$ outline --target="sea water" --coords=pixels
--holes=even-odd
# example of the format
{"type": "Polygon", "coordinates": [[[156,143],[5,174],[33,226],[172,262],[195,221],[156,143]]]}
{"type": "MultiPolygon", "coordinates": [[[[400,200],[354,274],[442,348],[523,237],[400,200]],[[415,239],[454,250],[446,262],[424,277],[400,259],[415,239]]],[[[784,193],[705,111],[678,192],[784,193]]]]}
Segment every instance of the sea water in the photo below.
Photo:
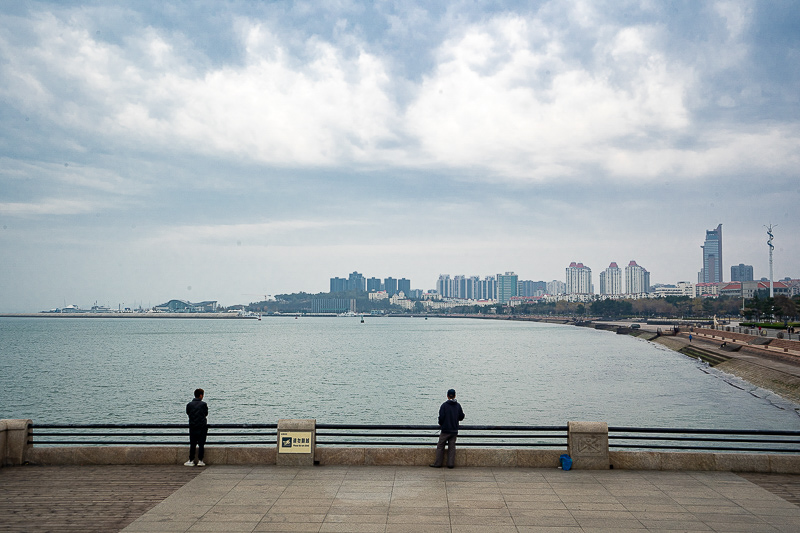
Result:
{"type": "Polygon", "coordinates": [[[435,424],[437,411],[449,388],[455,388],[466,415],[465,424],[565,425],[570,420],[603,421],[613,426],[755,429],[800,429],[798,406],[681,354],[637,338],[587,328],[505,320],[368,317],[363,322],[357,317],[267,317],[263,319],[67,318],[0,318],[0,418],[31,418],[36,423],[186,423],[184,408],[196,387],[205,388],[211,423],[276,423],[279,418],[315,418],[319,423],[380,424],[435,424]]]}

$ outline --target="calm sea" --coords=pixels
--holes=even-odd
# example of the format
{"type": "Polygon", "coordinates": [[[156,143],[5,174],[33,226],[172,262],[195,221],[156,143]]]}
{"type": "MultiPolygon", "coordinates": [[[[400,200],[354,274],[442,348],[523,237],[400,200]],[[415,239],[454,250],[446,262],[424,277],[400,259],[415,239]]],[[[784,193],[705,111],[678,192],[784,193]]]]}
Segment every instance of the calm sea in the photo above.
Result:
{"type": "Polygon", "coordinates": [[[564,425],[569,420],[605,421],[612,425],[778,429],[800,429],[798,406],[671,350],[639,339],[586,328],[511,321],[421,318],[351,318],[270,317],[260,320],[0,318],[0,418],[30,418],[39,423],[185,423],[184,407],[197,387],[205,388],[211,423],[275,423],[280,418],[315,418],[321,423],[435,424],[436,414],[448,388],[455,388],[470,424],[564,425]]]}

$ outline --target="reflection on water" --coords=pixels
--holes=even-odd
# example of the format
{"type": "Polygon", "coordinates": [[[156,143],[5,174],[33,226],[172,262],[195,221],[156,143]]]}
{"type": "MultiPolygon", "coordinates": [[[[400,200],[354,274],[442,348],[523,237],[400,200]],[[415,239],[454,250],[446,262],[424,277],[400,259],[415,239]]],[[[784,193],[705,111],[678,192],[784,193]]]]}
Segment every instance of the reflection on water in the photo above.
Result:
{"type": "Polygon", "coordinates": [[[197,386],[205,389],[212,423],[274,423],[280,418],[313,418],[325,423],[435,424],[437,409],[449,387],[456,388],[469,424],[565,425],[568,420],[598,420],[617,426],[717,427],[771,429],[800,429],[796,406],[738,380],[707,369],[702,363],[640,339],[578,327],[494,320],[393,318],[321,318],[266,318],[262,320],[0,318],[0,333],[4,346],[0,359],[0,418],[31,418],[40,423],[137,422],[185,422],[184,406],[197,386]]]}

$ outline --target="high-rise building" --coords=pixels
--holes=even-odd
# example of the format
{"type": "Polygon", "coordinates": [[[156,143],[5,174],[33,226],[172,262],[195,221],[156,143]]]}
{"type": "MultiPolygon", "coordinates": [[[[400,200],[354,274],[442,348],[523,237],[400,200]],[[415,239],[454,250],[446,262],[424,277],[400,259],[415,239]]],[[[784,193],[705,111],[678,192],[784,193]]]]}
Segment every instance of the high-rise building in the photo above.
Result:
{"type": "Polygon", "coordinates": [[[706,230],[706,236],[704,244],[700,247],[703,251],[703,267],[699,274],[698,279],[698,283],[719,283],[723,281],[722,231],[722,224],[719,224],[715,230],[706,230]]]}
{"type": "Polygon", "coordinates": [[[518,277],[514,272],[507,272],[504,274],[497,274],[497,300],[501,303],[506,303],[514,296],[518,295],[517,291],[518,277]]]}
{"type": "Polygon", "coordinates": [[[398,293],[401,292],[408,298],[411,294],[411,284],[409,279],[404,278],[400,278],[397,283],[398,293]]]}
{"type": "Polygon", "coordinates": [[[363,275],[355,271],[349,275],[348,280],[348,290],[357,291],[366,291],[366,280],[363,275]]]}
{"type": "Polygon", "coordinates": [[[453,297],[453,281],[450,277],[450,275],[446,275],[442,274],[437,281],[436,287],[436,291],[444,298],[449,298],[453,297]]]}
{"type": "Polygon", "coordinates": [[[625,294],[642,294],[650,292],[650,273],[645,269],[639,265],[633,260],[631,260],[625,270],[625,294]]]}
{"type": "Polygon", "coordinates": [[[341,292],[345,292],[347,289],[347,282],[348,280],[344,278],[335,277],[330,279],[330,293],[341,292]]]}
{"type": "Polygon", "coordinates": [[[622,272],[616,262],[611,262],[608,268],[600,273],[600,285],[599,290],[600,294],[613,295],[622,294],[622,272]]]}
{"type": "Polygon", "coordinates": [[[395,295],[398,291],[397,280],[391,277],[387,277],[384,281],[384,289],[389,296],[395,295]]]}
{"type": "Polygon", "coordinates": [[[572,262],[566,269],[566,294],[594,294],[592,283],[591,269],[581,263],[572,262]]]}
{"type": "Polygon", "coordinates": [[[366,288],[367,292],[378,292],[383,290],[381,281],[379,278],[371,277],[366,279],[366,288]]]}
{"type": "Polygon", "coordinates": [[[546,283],[546,293],[549,295],[558,295],[566,293],[566,284],[559,280],[554,280],[546,283]]]}
{"type": "Polygon", "coordinates": [[[493,276],[485,276],[484,279],[479,281],[478,286],[478,291],[475,298],[482,300],[497,300],[497,279],[493,276]]]}
{"type": "Polygon", "coordinates": [[[740,282],[745,281],[753,281],[753,265],[745,265],[740,263],[738,266],[731,266],[731,282],[738,281],[740,282]]]}

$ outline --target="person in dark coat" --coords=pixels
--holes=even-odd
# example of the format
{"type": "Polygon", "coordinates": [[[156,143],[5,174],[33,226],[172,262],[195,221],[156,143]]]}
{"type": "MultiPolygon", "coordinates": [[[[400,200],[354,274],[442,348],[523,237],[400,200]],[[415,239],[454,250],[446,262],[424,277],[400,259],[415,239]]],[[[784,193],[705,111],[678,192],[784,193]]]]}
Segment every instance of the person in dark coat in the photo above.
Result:
{"type": "Polygon", "coordinates": [[[456,445],[459,423],[465,416],[461,405],[455,400],[456,394],[454,388],[447,391],[447,401],[440,406],[438,420],[441,431],[437,447],[435,462],[429,466],[436,468],[441,468],[443,464],[445,443],[447,444],[448,452],[447,467],[453,469],[455,461],[456,445]]]}
{"type": "Polygon", "coordinates": [[[207,420],[208,412],[208,405],[203,401],[204,391],[201,387],[194,391],[194,399],[186,405],[186,412],[189,418],[190,454],[189,461],[183,464],[186,466],[206,466],[203,461],[204,455],[204,447],[206,440],[208,428],[207,420]],[[195,462],[195,453],[197,447],[197,462],[195,462]]]}

